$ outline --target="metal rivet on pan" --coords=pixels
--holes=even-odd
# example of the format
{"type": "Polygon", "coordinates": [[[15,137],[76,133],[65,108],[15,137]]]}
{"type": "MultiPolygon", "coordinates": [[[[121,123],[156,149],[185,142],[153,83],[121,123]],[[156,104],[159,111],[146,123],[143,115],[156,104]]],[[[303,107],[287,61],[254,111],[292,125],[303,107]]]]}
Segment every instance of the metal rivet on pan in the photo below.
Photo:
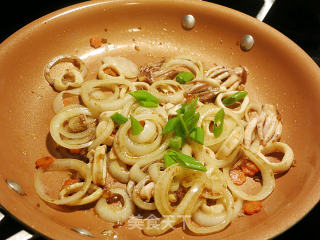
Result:
{"type": "Polygon", "coordinates": [[[194,16],[189,14],[190,15],[185,15],[182,20],[182,25],[184,29],[189,30],[193,28],[195,24],[195,20],[194,16]]]}
{"type": "Polygon", "coordinates": [[[94,235],[87,230],[82,228],[72,228],[70,229],[80,234],[91,237],[94,237],[94,235]]]}
{"type": "Polygon", "coordinates": [[[21,195],[25,195],[25,193],[21,186],[17,183],[14,181],[7,179],[6,178],[6,182],[10,188],[16,192],[21,195]]]}
{"type": "Polygon", "coordinates": [[[247,51],[251,50],[252,46],[253,48],[254,42],[254,38],[250,35],[244,35],[241,39],[240,43],[240,47],[243,51],[247,51]]]}

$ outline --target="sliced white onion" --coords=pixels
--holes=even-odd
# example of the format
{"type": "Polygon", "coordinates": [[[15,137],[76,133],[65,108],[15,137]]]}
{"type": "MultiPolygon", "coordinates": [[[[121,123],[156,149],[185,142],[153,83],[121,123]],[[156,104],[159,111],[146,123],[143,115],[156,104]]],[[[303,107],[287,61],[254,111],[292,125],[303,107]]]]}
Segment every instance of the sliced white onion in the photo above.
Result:
{"type": "Polygon", "coordinates": [[[55,142],[60,145],[66,148],[71,149],[78,149],[87,147],[91,144],[95,134],[95,128],[94,119],[89,109],[80,105],[68,105],[53,117],[50,123],[50,133],[55,142]],[[86,125],[84,130],[80,129],[80,130],[75,129],[75,132],[66,130],[65,128],[65,124],[77,118],[82,117],[86,119],[84,121],[86,125]]]}
{"type": "Polygon", "coordinates": [[[102,80],[92,80],[84,82],[81,87],[81,97],[84,103],[91,111],[97,115],[105,111],[114,110],[120,110],[128,101],[132,99],[132,96],[126,93],[134,90],[134,86],[130,81],[122,79],[113,79],[111,80],[107,79],[102,80]],[[104,91],[108,89],[109,95],[105,95],[104,91]],[[124,89],[125,91],[121,90],[124,89]]]}
{"type": "Polygon", "coordinates": [[[138,183],[134,188],[132,194],[132,199],[136,205],[137,206],[142,209],[147,210],[155,210],[156,208],[156,206],[154,202],[148,202],[144,201],[141,197],[141,193],[142,189],[146,184],[146,183],[150,181],[150,177],[148,176],[146,176],[139,182],[138,183]]]}
{"type": "Polygon", "coordinates": [[[244,155],[258,167],[261,173],[262,179],[262,186],[259,192],[255,194],[249,194],[245,192],[238,186],[234,184],[229,175],[230,170],[230,166],[223,168],[223,173],[226,180],[229,188],[235,196],[236,196],[244,200],[253,201],[259,201],[264,199],[271,194],[275,186],[275,181],[274,174],[272,170],[268,165],[268,164],[263,161],[260,156],[251,152],[251,151],[242,147],[241,148],[241,149],[244,155]]]}
{"type": "Polygon", "coordinates": [[[69,86],[74,87],[79,87],[84,80],[84,79],[87,74],[87,68],[84,62],[79,58],[75,56],[58,56],[50,61],[48,65],[46,67],[44,73],[44,75],[49,84],[55,86],[56,90],[61,91],[67,89],[69,86]],[[50,72],[51,68],[60,63],[64,63],[65,62],[69,62],[73,64],[77,69],[77,70],[73,69],[65,70],[63,72],[60,76],[56,78],[52,78],[50,74],[50,72]],[[68,72],[65,71],[71,71],[71,72],[74,76],[75,80],[74,82],[70,82],[64,83],[62,81],[63,76],[68,72]]]}
{"type": "Polygon", "coordinates": [[[276,173],[279,173],[287,171],[291,166],[293,162],[294,158],[294,154],[292,150],[286,143],[280,142],[274,142],[268,144],[264,147],[258,152],[258,156],[276,173]],[[266,155],[275,152],[280,152],[284,154],[281,161],[279,162],[271,162],[267,159],[266,155]]]}
{"type": "Polygon", "coordinates": [[[177,57],[170,59],[163,64],[161,68],[161,71],[175,70],[181,68],[186,68],[192,72],[195,76],[195,77],[193,80],[193,81],[198,80],[202,80],[203,78],[203,67],[201,62],[194,59],[190,56],[180,56],[178,57],[177,57]]]}
{"type": "MultiPolygon", "coordinates": [[[[96,201],[102,196],[103,192],[102,188],[99,187],[93,184],[92,183],[87,191],[92,193],[87,196],[84,196],[84,197],[77,200],[71,202],[65,205],[72,206],[76,206],[88,204],[96,201]]],[[[59,195],[61,199],[65,198],[69,195],[80,190],[83,187],[84,183],[82,182],[78,182],[80,183],[75,183],[64,188],[60,191],[59,195]]]]}
{"type": "Polygon", "coordinates": [[[176,104],[181,103],[184,101],[184,97],[182,88],[178,82],[171,80],[160,80],[155,82],[154,82],[149,89],[149,91],[163,103],[171,103],[176,104]]]}
{"type": "Polygon", "coordinates": [[[100,79],[111,79],[128,78],[130,79],[135,78],[138,76],[139,72],[137,65],[130,60],[126,58],[117,56],[115,57],[109,56],[105,56],[102,61],[103,63],[100,67],[98,73],[99,80],[100,79]],[[110,68],[116,72],[119,76],[112,76],[104,72],[104,68],[105,70],[106,68],[110,68]]]}
{"type": "Polygon", "coordinates": [[[121,188],[112,188],[108,190],[113,194],[120,194],[123,199],[123,206],[119,207],[113,206],[112,204],[108,204],[105,197],[100,198],[95,207],[96,213],[103,219],[110,222],[117,223],[122,223],[126,221],[129,217],[133,215],[134,209],[134,204],[133,204],[125,190],[121,188]]]}
{"type": "Polygon", "coordinates": [[[71,90],[66,90],[59,93],[55,98],[53,104],[53,108],[55,113],[57,113],[65,107],[64,103],[63,105],[63,100],[65,95],[78,96],[80,95],[80,88],[76,88],[71,90]]]}
{"type": "Polygon", "coordinates": [[[107,146],[103,145],[102,146],[98,146],[95,150],[90,150],[92,151],[88,153],[92,172],[92,179],[93,183],[100,186],[104,186],[106,185],[107,171],[107,160],[106,147],[107,146]]]}
{"type": "Polygon", "coordinates": [[[96,127],[96,131],[95,135],[96,137],[90,146],[89,145],[88,151],[92,150],[90,149],[94,149],[98,146],[102,144],[107,144],[112,145],[112,143],[109,138],[113,131],[115,126],[113,122],[110,118],[108,118],[104,120],[99,122],[98,126],[96,127]]]}
{"type": "MultiPolygon", "coordinates": [[[[205,174],[201,173],[197,181],[195,181],[193,186],[187,192],[182,200],[174,210],[169,215],[165,215],[161,220],[158,226],[151,228],[145,228],[144,231],[145,234],[153,236],[162,234],[166,232],[171,228],[182,221],[184,217],[192,214],[195,208],[196,203],[199,201],[199,197],[201,194],[205,184],[205,174]]],[[[169,202],[168,196],[165,192],[165,197],[164,201],[169,202]]],[[[175,165],[171,165],[168,169],[172,166],[175,165]]]]}
{"type": "Polygon", "coordinates": [[[165,124],[161,117],[159,115],[151,114],[144,114],[138,115],[134,117],[139,121],[151,122],[150,125],[151,127],[140,133],[141,136],[132,136],[131,131],[131,121],[127,121],[127,122],[121,125],[117,132],[115,137],[113,146],[116,154],[121,161],[129,165],[132,165],[142,160],[149,160],[149,159],[154,161],[162,159],[163,155],[169,144],[169,137],[161,134],[165,124]]]}
{"type": "Polygon", "coordinates": [[[245,114],[245,111],[247,107],[249,104],[249,97],[248,95],[246,96],[245,97],[241,103],[239,109],[231,109],[224,105],[222,101],[223,101],[223,99],[232,95],[238,92],[236,91],[229,91],[227,92],[218,94],[215,101],[216,105],[220,107],[221,108],[228,109],[234,113],[239,115],[242,116],[245,114]]]}
{"type": "Polygon", "coordinates": [[[128,168],[127,167],[123,162],[119,161],[117,157],[114,153],[113,147],[109,153],[108,159],[107,162],[108,170],[109,172],[112,176],[113,177],[122,183],[128,183],[130,179],[129,172],[128,168]]]}
{"type": "Polygon", "coordinates": [[[91,184],[92,179],[91,172],[88,166],[83,162],[79,160],[75,159],[65,158],[67,159],[55,159],[52,164],[47,167],[41,167],[36,170],[34,177],[34,185],[37,193],[44,201],[58,205],[66,205],[73,202],[77,201],[85,195],[91,184]],[[45,186],[41,180],[42,176],[45,172],[54,171],[67,171],[69,170],[74,170],[80,174],[84,178],[84,182],[81,188],[77,192],[70,196],[65,197],[61,199],[54,199],[46,194],[45,186]]]}

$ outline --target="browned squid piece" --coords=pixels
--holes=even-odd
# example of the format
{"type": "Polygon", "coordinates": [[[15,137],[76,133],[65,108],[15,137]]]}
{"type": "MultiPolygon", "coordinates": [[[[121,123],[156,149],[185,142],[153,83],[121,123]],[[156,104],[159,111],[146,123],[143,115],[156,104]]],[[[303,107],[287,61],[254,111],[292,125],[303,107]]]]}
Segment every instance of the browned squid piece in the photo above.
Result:
{"type": "Polygon", "coordinates": [[[175,78],[179,72],[191,72],[194,76],[192,81],[203,79],[203,67],[201,62],[197,60],[190,56],[179,56],[173,58],[163,59],[159,61],[155,62],[149,63],[140,67],[139,81],[143,81],[151,84],[156,81],[163,80],[171,80],[175,81],[175,78]]]}
{"type": "Polygon", "coordinates": [[[267,104],[263,104],[261,105],[253,104],[248,107],[246,111],[245,116],[247,123],[244,134],[244,144],[247,148],[251,148],[256,149],[255,145],[257,146],[260,144],[264,146],[269,143],[279,141],[281,136],[282,130],[282,126],[281,117],[279,112],[275,105],[267,104]]]}
{"type": "Polygon", "coordinates": [[[229,91],[234,91],[243,90],[246,82],[247,76],[247,71],[245,67],[228,68],[223,66],[214,66],[207,71],[203,80],[193,81],[189,83],[194,85],[187,90],[187,94],[195,97],[199,97],[201,102],[211,102],[219,93],[229,91]]]}
{"type": "Polygon", "coordinates": [[[145,64],[146,65],[142,65],[139,69],[139,73],[140,72],[138,77],[139,81],[148,82],[146,83],[152,84],[159,75],[159,70],[160,72],[161,67],[165,61],[165,59],[162,59],[162,60],[145,64]]]}

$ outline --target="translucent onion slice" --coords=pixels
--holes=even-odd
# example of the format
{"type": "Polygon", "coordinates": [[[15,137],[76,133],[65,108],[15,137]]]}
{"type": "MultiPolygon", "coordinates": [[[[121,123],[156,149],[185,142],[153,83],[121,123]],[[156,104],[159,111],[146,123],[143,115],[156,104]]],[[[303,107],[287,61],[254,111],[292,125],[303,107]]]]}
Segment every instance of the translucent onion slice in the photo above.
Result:
{"type": "Polygon", "coordinates": [[[155,82],[154,82],[149,89],[149,92],[153,94],[156,97],[163,103],[169,103],[176,104],[181,103],[184,101],[184,97],[182,88],[178,82],[171,80],[160,80],[155,82]]]}
{"type": "Polygon", "coordinates": [[[57,91],[61,91],[65,90],[69,87],[80,87],[84,80],[80,72],[74,69],[65,69],[64,71],[57,76],[54,82],[54,87],[57,91]]]}
{"type": "Polygon", "coordinates": [[[160,213],[160,214],[164,216],[166,215],[170,215],[174,210],[169,201],[169,194],[170,186],[173,181],[174,176],[178,175],[179,174],[183,171],[182,167],[178,164],[174,164],[164,170],[164,172],[156,183],[154,193],[154,199],[157,209],[160,213]]]}
{"type": "Polygon", "coordinates": [[[35,189],[38,195],[45,201],[53,204],[60,205],[64,205],[71,204],[80,199],[85,195],[91,184],[92,179],[91,172],[88,166],[83,162],[79,160],[75,159],[65,158],[67,159],[55,159],[52,164],[47,167],[41,167],[36,170],[34,177],[34,183],[35,189]],[[54,199],[46,194],[45,186],[41,180],[42,176],[45,172],[54,171],[67,171],[69,170],[74,170],[80,174],[84,179],[83,185],[79,188],[77,192],[70,196],[65,197],[61,199],[54,199]]]}
{"type": "Polygon", "coordinates": [[[98,126],[96,128],[96,134],[95,132],[96,137],[90,146],[89,145],[88,151],[92,150],[90,149],[94,149],[98,146],[102,144],[112,145],[113,142],[111,138],[110,140],[110,135],[111,135],[113,131],[115,126],[113,122],[110,118],[106,118],[105,120],[99,122],[98,126]]]}
{"type": "Polygon", "coordinates": [[[52,137],[57,144],[69,149],[78,149],[87,147],[91,144],[95,134],[95,128],[94,119],[89,109],[80,105],[69,105],[64,108],[51,119],[50,126],[50,133],[52,137]],[[83,124],[80,126],[80,129],[77,129],[77,124],[74,120],[81,117],[84,118],[83,124]],[[69,123],[69,127],[75,125],[74,131],[70,131],[66,130],[66,123],[69,123]]]}
{"type": "MultiPolygon", "coordinates": [[[[84,196],[84,197],[74,201],[67,204],[65,205],[72,206],[76,206],[88,204],[96,201],[102,196],[103,192],[102,188],[99,187],[93,184],[91,184],[88,190],[88,192],[92,192],[87,196],[84,196]]],[[[64,188],[60,191],[59,195],[61,199],[68,197],[69,195],[74,193],[78,191],[82,188],[84,184],[83,182],[78,182],[80,183],[75,183],[64,188]]]]}
{"type": "Polygon", "coordinates": [[[123,199],[123,206],[119,207],[113,206],[112,204],[108,204],[105,197],[100,198],[97,203],[95,207],[95,210],[98,215],[103,219],[110,222],[118,223],[122,223],[126,221],[132,214],[133,216],[134,209],[134,205],[130,199],[127,193],[124,189],[120,188],[112,188],[108,190],[113,194],[118,194],[119,196],[120,194],[123,199]]]}
{"type": "Polygon", "coordinates": [[[109,172],[112,176],[113,177],[122,183],[128,183],[130,179],[129,172],[127,165],[120,161],[118,159],[114,152],[113,148],[112,148],[109,153],[107,161],[108,170],[109,172]]]}
{"type": "Polygon", "coordinates": [[[134,182],[139,182],[147,175],[144,171],[144,168],[148,166],[154,162],[157,161],[152,158],[145,158],[147,159],[142,159],[138,161],[131,167],[130,172],[130,176],[131,180],[136,181],[134,182]]]}
{"type": "Polygon", "coordinates": [[[102,80],[92,80],[84,82],[81,87],[81,97],[84,103],[91,111],[97,115],[105,111],[114,110],[121,110],[124,105],[130,100],[132,99],[132,96],[126,93],[134,90],[134,86],[130,81],[122,79],[106,79],[102,80]]]}
{"type": "MultiPolygon", "coordinates": [[[[196,202],[199,202],[199,198],[204,188],[206,175],[201,172],[199,176],[198,181],[195,181],[193,186],[187,192],[182,200],[174,210],[169,215],[165,215],[161,220],[158,226],[151,228],[144,228],[144,232],[145,234],[153,236],[162,234],[166,232],[174,226],[182,221],[184,217],[192,214],[195,209],[196,202]]],[[[165,201],[169,201],[167,194],[165,201]]],[[[166,169],[168,169],[173,166],[177,166],[175,164],[166,169]]],[[[174,169],[178,169],[175,167],[171,168],[174,169]]]]}
{"type": "Polygon", "coordinates": [[[213,123],[215,115],[220,109],[216,105],[212,104],[205,104],[201,106],[200,106],[198,110],[200,116],[199,120],[197,124],[199,127],[203,128],[204,132],[204,144],[205,146],[209,146],[215,150],[213,151],[217,151],[217,149],[222,142],[228,137],[233,129],[237,126],[242,126],[242,125],[238,117],[238,116],[233,113],[228,109],[225,109],[225,113],[223,129],[222,133],[219,137],[215,137],[212,130],[213,126],[213,123]]]}
{"type": "Polygon", "coordinates": [[[198,80],[202,80],[203,78],[203,67],[201,62],[194,59],[190,56],[180,56],[171,59],[164,63],[161,68],[161,71],[176,70],[178,70],[182,68],[186,68],[195,75],[195,78],[193,80],[193,81],[198,80]]]}
{"type": "Polygon", "coordinates": [[[128,78],[130,79],[135,78],[138,76],[139,72],[137,65],[130,60],[126,58],[117,56],[115,57],[109,56],[105,56],[102,61],[103,63],[100,67],[98,71],[98,75],[99,79],[113,79],[128,78]],[[110,68],[115,72],[116,72],[118,76],[113,76],[109,74],[108,74],[104,71],[106,68],[110,68]]]}
{"type": "Polygon", "coordinates": [[[76,88],[71,90],[66,90],[59,93],[55,98],[53,104],[53,108],[55,113],[57,113],[65,107],[64,103],[63,102],[65,95],[78,96],[80,95],[80,88],[76,88]]]}
{"type": "Polygon", "coordinates": [[[237,114],[242,117],[245,113],[245,111],[247,107],[249,104],[249,96],[247,95],[240,104],[240,106],[236,109],[229,108],[229,107],[224,105],[222,101],[223,101],[223,99],[232,95],[238,92],[236,91],[229,91],[227,92],[218,94],[215,101],[216,105],[220,107],[221,108],[228,109],[234,113],[237,114]]]}
{"type": "Polygon", "coordinates": [[[148,90],[150,86],[148,83],[144,82],[135,82],[133,83],[136,89],[139,90],[148,90]]]}
{"type": "Polygon", "coordinates": [[[249,122],[250,120],[250,113],[255,112],[258,114],[256,115],[260,115],[260,114],[262,110],[261,108],[262,108],[261,104],[256,104],[250,103],[247,107],[245,111],[245,115],[244,116],[246,121],[249,122]]]}
{"type": "Polygon", "coordinates": [[[151,164],[148,169],[148,173],[151,178],[152,181],[157,182],[159,178],[163,173],[165,168],[164,164],[160,162],[156,162],[156,163],[151,164]]]}
{"type": "Polygon", "coordinates": [[[216,232],[221,230],[228,226],[232,219],[233,215],[234,202],[232,194],[227,190],[223,193],[223,200],[218,201],[217,205],[215,207],[211,206],[210,207],[206,205],[198,209],[194,214],[193,212],[192,218],[187,216],[186,220],[186,224],[189,230],[195,233],[200,234],[206,234],[216,232]],[[221,204],[222,209],[217,211],[218,204],[221,204]],[[194,224],[193,220],[199,224],[194,224]],[[215,208],[217,210],[212,210],[215,208]]]}
{"type": "Polygon", "coordinates": [[[294,154],[292,150],[286,143],[280,142],[274,142],[269,144],[268,144],[259,151],[258,154],[265,163],[276,173],[281,173],[287,171],[291,166],[293,162],[294,156],[294,154]],[[276,152],[280,152],[284,154],[280,162],[270,162],[266,156],[267,155],[276,152]]]}
{"type": "Polygon", "coordinates": [[[89,164],[91,168],[92,172],[92,179],[93,183],[100,186],[104,186],[106,185],[107,171],[107,162],[106,145],[101,145],[103,146],[97,146],[95,150],[91,150],[88,154],[87,158],[88,157],[90,161],[89,164]]]}
{"type": "Polygon", "coordinates": [[[268,165],[268,164],[263,161],[260,156],[251,152],[250,150],[246,149],[242,146],[241,149],[244,155],[258,167],[261,173],[262,179],[262,186],[259,192],[253,195],[254,194],[249,194],[245,192],[238,186],[234,184],[229,175],[230,170],[230,166],[223,168],[223,173],[226,180],[229,188],[235,196],[236,196],[244,200],[253,201],[259,201],[264,199],[271,194],[275,186],[275,181],[274,174],[272,170],[268,165]]]}
{"type": "Polygon", "coordinates": [[[154,127],[147,128],[136,137],[131,135],[131,122],[129,121],[121,125],[117,132],[115,137],[113,146],[116,154],[121,161],[129,165],[132,165],[142,160],[148,160],[150,159],[154,161],[162,159],[164,152],[167,148],[169,144],[169,137],[161,134],[165,123],[159,115],[151,114],[144,114],[138,115],[134,117],[139,121],[150,122],[150,126],[154,127]]]}
{"type": "Polygon", "coordinates": [[[148,176],[146,176],[139,182],[138,183],[134,188],[132,194],[132,199],[135,204],[140,208],[146,210],[155,210],[156,208],[156,206],[154,202],[148,202],[144,201],[141,197],[141,192],[142,188],[146,185],[146,183],[150,182],[150,177],[148,176]]]}
{"type": "Polygon", "coordinates": [[[44,75],[49,84],[55,86],[56,90],[61,91],[67,89],[69,86],[74,87],[79,87],[84,80],[84,79],[87,74],[87,68],[84,62],[79,58],[75,56],[58,56],[50,61],[48,65],[46,67],[44,73],[44,75]],[[67,62],[71,63],[75,66],[77,70],[73,69],[68,69],[70,70],[65,69],[60,76],[55,78],[51,77],[50,72],[51,69],[56,65],[60,63],[64,63],[67,62]],[[68,74],[68,70],[73,76],[73,81],[65,81],[67,82],[62,81],[64,77],[65,74],[68,74]]]}
{"type": "Polygon", "coordinates": [[[230,135],[227,138],[222,144],[219,148],[216,154],[216,159],[221,159],[219,167],[223,167],[232,163],[237,154],[239,149],[239,145],[242,143],[244,135],[244,131],[243,126],[236,126],[238,127],[234,128],[230,135]]]}
{"type": "Polygon", "coordinates": [[[166,124],[168,120],[168,116],[167,113],[163,107],[159,106],[156,108],[149,108],[141,106],[139,105],[141,104],[136,103],[131,107],[131,111],[129,113],[134,116],[145,114],[153,114],[158,115],[161,119],[162,122],[161,125],[165,125],[166,124]]]}

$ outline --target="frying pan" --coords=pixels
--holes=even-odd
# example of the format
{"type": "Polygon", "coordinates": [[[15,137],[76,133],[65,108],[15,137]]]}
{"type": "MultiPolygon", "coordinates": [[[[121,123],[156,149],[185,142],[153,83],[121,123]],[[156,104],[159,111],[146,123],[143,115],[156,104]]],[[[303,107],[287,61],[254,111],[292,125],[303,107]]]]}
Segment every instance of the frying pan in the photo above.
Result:
{"type": "MultiPolygon", "coordinates": [[[[320,113],[316,108],[320,102],[320,72],[318,66],[296,45],[283,35],[267,25],[246,15],[227,8],[205,2],[174,0],[149,1],[145,0],[125,1],[98,1],[81,3],[52,13],[33,22],[6,39],[0,46],[0,99],[0,126],[1,130],[0,145],[1,168],[0,173],[0,204],[12,214],[35,230],[53,239],[93,239],[71,230],[73,228],[83,228],[91,232],[96,239],[105,239],[101,232],[113,227],[97,217],[91,208],[73,209],[57,209],[44,203],[36,194],[33,185],[34,163],[36,159],[48,155],[57,156],[49,135],[49,124],[53,115],[52,102],[56,94],[44,79],[43,71],[48,61],[59,55],[77,55],[85,61],[89,70],[88,79],[95,78],[102,57],[108,54],[125,56],[139,64],[157,60],[161,58],[179,55],[192,55],[207,64],[216,64],[234,67],[240,65],[245,66],[250,70],[246,87],[253,101],[278,105],[284,127],[282,140],[291,146],[295,154],[296,166],[283,176],[277,178],[275,191],[263,203],[263,211],[250,217],[237,218],[225,231],[201,237],[185,233],[180,227],[164,235],[160,239],[264,239],[271,238],[287,229],[304,216],[320,200],[320,178],[318,173],[320,169],[320,129],[318,125],[320,113]],[[239,45],[241,38],[247,34],[252,35],[255,41],[253,48],[249,51],[242,51],[239,45]],[[90,47],[89,38],[97,34],[108,39],[108,44],[96,49],[90,47]],[[187,14],[192,14],[196,20],[194,28],[186,31],[181,25],[182,17],[187,14]],[[25,194],[20,195],[8,187],[8,179],[20,184],[25,194]]],[[[129,230],[127,225],[116,229],[119,239],[153,239],[142,234],[139,229],[129,230]]]]}

